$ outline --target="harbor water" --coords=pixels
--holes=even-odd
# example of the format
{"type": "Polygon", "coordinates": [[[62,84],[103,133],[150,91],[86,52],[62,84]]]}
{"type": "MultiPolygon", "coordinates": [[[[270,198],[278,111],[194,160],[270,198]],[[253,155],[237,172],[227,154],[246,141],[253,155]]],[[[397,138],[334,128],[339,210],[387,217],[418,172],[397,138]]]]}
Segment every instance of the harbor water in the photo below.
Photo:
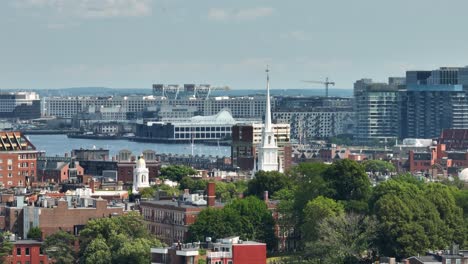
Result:
{"type": "MultiPolygon", "coordinates": [[[[155,143],[137,142],[125,140],[109,140],[89,139],[69,138],[64,134],[55,135],[29,135],[27,136],[37,150],[45,151],[47,156],[62,156],[66,153],[70,153],[72,149],[94,149],[92,148],[100,149],[100,148],[109,150],[111,156],[115,156],[120,150],[127,149],[131,151],[135,156],[141,153],[145,150],[153,150],[158,154],[167,154],[190,155],[192,152],[192,147],[190,143],[184,144],[173,144],[155,143]]],[[[217,146],[198,144],[193,145],[193,155],[229,156],[231,155],[230,146],[217,146]]]]}

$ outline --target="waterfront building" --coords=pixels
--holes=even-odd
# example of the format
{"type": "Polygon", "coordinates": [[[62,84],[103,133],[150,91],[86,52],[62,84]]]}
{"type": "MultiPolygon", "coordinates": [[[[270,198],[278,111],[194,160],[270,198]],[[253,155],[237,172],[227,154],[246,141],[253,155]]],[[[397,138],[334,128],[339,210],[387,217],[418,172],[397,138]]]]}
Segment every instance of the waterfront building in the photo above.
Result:
{"type": "Polygon", "coordinates": [[[20,132],[10,132],[0,131],[0,185],[7,188],[14,187],[29,186],[32,182],[36,181],[37,169],[37,157],[41,155],[41,152],[37,150],[35,146],[20,132]]]}
{"type": "Polygon", "coordinates": [[[224,110],[213,116],[196,116],[189,119],[173,119],[172,122],[148,122],[145,124],[137,124],[136,129],[136,136],[140,138],[156,140],[159,140],[163,142],[179,142],[202,141],[216,141],[231,138],[232,128],[237,122],[227,110],[224,110]]]}
{"type": "MultiPolygon", "coordinates": [[[[88,111],[89,107],[94,107],[97,109],[110,109],[109,112],[113,109],[120,109],[119,116],[126,112],[127,118],[142,112],[146,112],[148,108],[156,106],[176,107],[186,107],[198,109],[195,111],[204,116],[216,115],[222,110],[229,110],[234,118],[245,118],[260,117],[264,115],[265,105],[264,97],[256,96],[230,97],[226,96],[199,98],[177,99],[170,99],[152,96],[134,96],[114,97],[111,96],[107,97],[48,97],[44,99],[43,116],[53,116],[65,118],[72,118],[76,115],[88,111]]],[[[273,108],[275,100],[273,99],[271,102],[273,108]]]]}
{"type": "Polygon", "coordinates": [[[272,114],[273,120],[277,123],[285,123],[291,125],[291,138],[295,139],[302,143],[312,139],[334,137],[343,134],[353,134],[354,131],[355,117],[351,98],[343,98],[333,97],[329,98],[319,97],[284,97],[277,99],[276,107],[272,114]]]}
{"type": "Polygon", "coordinates": [[[383,83],[375,83],[370,79],[362,79],[354,82],[354,97],[355,103],[354,107],[356,115],[356,125],[355,136],[358,142],[368,144],[378,142],[384,143],[395,140],[398,134],[398,112],[397,93],[400,86],[383,83]]]}
{"type": "Polygon", "coordinates": [[[19,119],[35,119],[41,117],[41,102],[39,98],[39,95],[34,92],[12,92],[8,93],[0,93],[0,118],[19,119]]]}

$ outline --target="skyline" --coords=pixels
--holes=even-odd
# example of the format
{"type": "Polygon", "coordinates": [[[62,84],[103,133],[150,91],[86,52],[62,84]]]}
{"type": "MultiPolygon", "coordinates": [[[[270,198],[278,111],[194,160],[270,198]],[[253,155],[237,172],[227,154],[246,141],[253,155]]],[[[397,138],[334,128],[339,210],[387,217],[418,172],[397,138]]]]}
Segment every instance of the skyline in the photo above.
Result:
{"type": "Polygon", "coordinates": [[[1,64],[0,89],[24,89],[76,87],[151,88],[152,83],[208,83],[219,86],[227,85],[234,89],[259,89],[264,87],[264,68],[270,64],[272,89],[295,88],[322,88],[301,82],[301,80],[322,80],[327,77],[336,82],[336,88],[352,88],[354,80],[370,78],[380,82],[391,76],[404,76],[406,70],[430,70],[444,66],[465,66],[468,55],[463,55],[468,38],[460,34],[467,19],[462,12],[468,4],[460,0],[445,2],[415,0],[410,2],[401,0],[383,3],[367,0],[343,2],[335,0],[325,2],[311,1],[295,1],[295,5],[279,1],[237,1],[233,3],[210,1],[188,3],[178,0],[103,0],[99,1],[77,0],[8,0],[0,3],[0,27],[4,35],[0,50],[1,64]]]}

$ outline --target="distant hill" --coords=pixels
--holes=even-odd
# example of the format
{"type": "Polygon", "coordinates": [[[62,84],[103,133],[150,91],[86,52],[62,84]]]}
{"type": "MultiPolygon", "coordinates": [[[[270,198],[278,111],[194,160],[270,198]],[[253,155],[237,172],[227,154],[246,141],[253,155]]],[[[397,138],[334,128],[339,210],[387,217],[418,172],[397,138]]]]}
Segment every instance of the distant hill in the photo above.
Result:
{"type": "MultiPolygon", "coordinates": [[[[97,96],[126,95],[151,95],[153,91],[149,88],[119,88],[97,87],[74,87],[70,88],[48,89],[30,89],[36,92],[42,97],[53,96],[97,96]]],[[[324,92],[323,88],[318,88],[316,89],[272,89],[270,93],[274,96],[323,96],[324,92]]],[[[259,95],[265,94],[265,89],[234,89],[229,91],[213,91],[210,96],[236,96],[259,95]]],[[[353,89],[332,88],[334,89],[329,89],[329,96],[352,97],[353,93],[353,89]]],[[[12,89],[2,89],[2,91],[15,91],[12,89]]]]}

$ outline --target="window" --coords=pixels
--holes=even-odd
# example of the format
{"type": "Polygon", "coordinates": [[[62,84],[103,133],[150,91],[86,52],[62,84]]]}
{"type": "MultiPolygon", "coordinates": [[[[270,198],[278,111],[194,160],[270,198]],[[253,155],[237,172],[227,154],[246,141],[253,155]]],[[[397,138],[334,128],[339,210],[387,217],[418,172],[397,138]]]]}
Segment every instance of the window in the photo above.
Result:
{"type": "Polygon", "coordinates": [[[16,255],[19,256],[21,255],[21,248],[17,248],[16,251],[16,255]]]}
{"type": "Polygon", "coordinates": [[[25,255],[30,255],[30,248],[26,248],[25,251],[25,255]]]}

